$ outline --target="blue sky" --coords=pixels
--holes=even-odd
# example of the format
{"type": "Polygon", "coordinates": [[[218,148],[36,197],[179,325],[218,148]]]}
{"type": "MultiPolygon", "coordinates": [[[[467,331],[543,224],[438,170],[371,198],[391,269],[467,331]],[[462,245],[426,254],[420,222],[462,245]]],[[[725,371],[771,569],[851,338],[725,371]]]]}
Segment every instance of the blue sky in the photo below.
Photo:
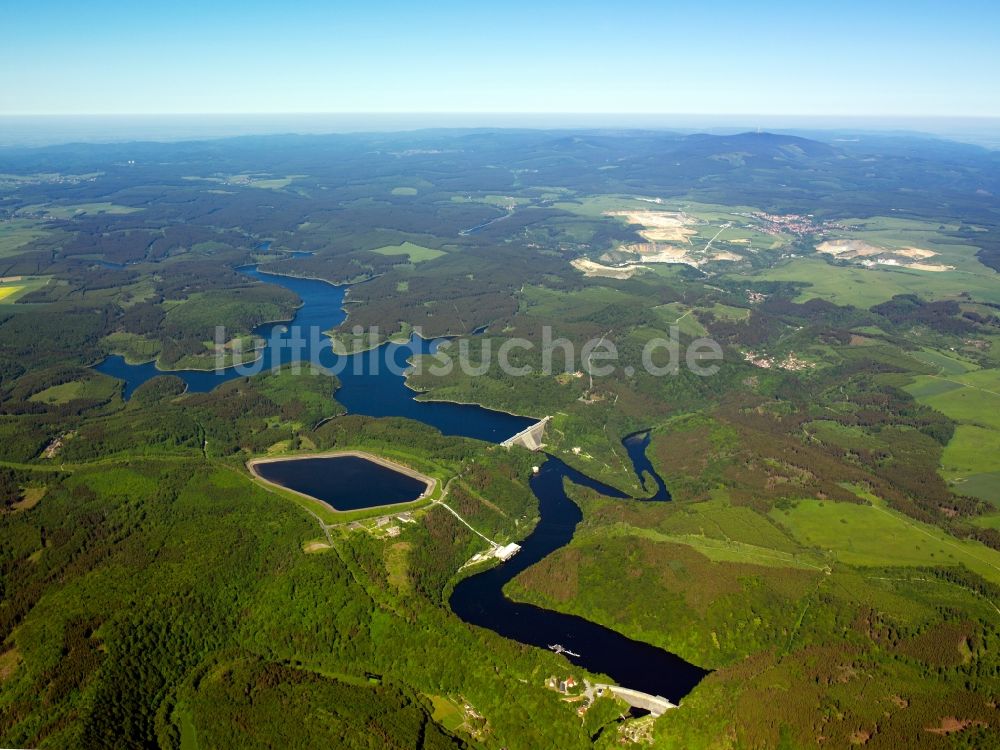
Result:
{"type": "Polygon", "coordinates": [[[132,1],[6,0],[2,11],[4,44],[0,48],[0,114],[387,112],[621,112],[645,113],[1000,116],[1000,8],[988,2],[908,2],[766,3],[572,2],[393,2],[381,0],[351,3],[182,0],[154,5],[132,1]]]}

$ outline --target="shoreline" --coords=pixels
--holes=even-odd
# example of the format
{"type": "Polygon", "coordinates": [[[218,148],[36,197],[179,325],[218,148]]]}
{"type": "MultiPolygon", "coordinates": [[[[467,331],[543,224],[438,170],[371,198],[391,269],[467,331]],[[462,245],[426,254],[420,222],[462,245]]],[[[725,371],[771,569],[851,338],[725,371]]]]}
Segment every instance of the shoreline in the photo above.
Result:
{"type": "MultiPolygon", "coordinates": [[[[259,273],[274,276],[304,280],[319,281],[335,287],[345,287],[349,288],[357,284],[365,283],[381,276],[383,274],[377,274],[364,277],[354,281],[334,282],[328,280],[320,277],[300,275],[275,271],[265,270],[260,268],[260,263],[237,266],[234,270],[238,271],[242,268],[255,268],[259,273]]],[[[280,262],[289,258],[284,258],[274,262],[280,262]]]]}
{"type": "MultiPolygon", "coordinates": [[[[121,357],[125,365],[133,367],[152,363],[157,371],[166,375],[188,372],[211,373],[224,373],[237,367],[242,367],[252,365],[263,359],[263,353],[257,355],[254,359],[228,365],[220,370],[216,367],[208,368],[182,368],[166,369],[160,366],[158,358],[136,362],[129,362],[125,355],[116,351],[111,351],[101,361],[87,367],[92,369],[98,367],[110,357],[115,356],[121,357]]],[[[269,321],[259,325],[266,325],[272,323],[281,323],[287,321],[269,321]]]]}
{"type": "MultiPolygon", "coordinates": [[[[216,367],[164,369],[156,358],[136,363],[129,362],[124,354],[113,352],[89,367],[94,368],[98,367],[110,356],[120,356],[128,367],[142,365],[152,362],[157,372],[167,375],[189,372],[223,374],[232,372],[238,367],[250,367],[263,360],[266,349],[265,345],[253,359],[230,365],[220,370],[216,367]]],[[[475,402],[467,402],[454,399],[428,397],[429,391],[421,390],[410,384],[410,375],[405,371],[402,376],[404,386],[415,394],[414,400],[423,403],[447,403],[463,406],[475,407],[524,420],[532,420],[531,427],[541,420],[531,415],[519,414],[502,408],[498,408],[475,402]]],[[[362,350],[342,354],[338,353],[337,357],[348,357],[366,354],[392,344],[404,345],[414,337],[426,342],[457,339],[469,334],[457,334],[438,336],[425,336],[412,329],[406,340],[393,341],[392,337],[362,350]]],[[[378,277],[374,276],[362,281],[337,284],[324,279],[260,270],[260,263],[240,265],[234,269],[242,273],[241,269],[256,269],[258,273],[278,277],[322,282],[337,288],[345,288],[345,297],[354,283],[362,283],[378,277]]],[[[257,334],[257,330],[265,325],[284,324],[293,324],[305,302],[301,300],[291,317],[260,322],[251,330],[250,335],[264,340],[266,344],[267,339],[257,334]]],[[[337,329],[333,328],[322,332],[333,345],[340,343],[336,337],[337,329]]],[[[344,312],[345,318],[337,327],[343,326],[349,319],[349,311],[344,303],[340,309],[344,312]]],[[[424,356],[414,352],[407,360],[408,370],[412,368],[413,356],[424,356]]],[[[324,422],[342,415],[338,414],[327,418],[324,422]]],[[[339,387],[332,394],[334,401],[339,387]]],[[[188,392],[190,387],[186,384],[184,393],[188,392]]],[[[235,377],[240,377],[239,373],[235,373],[235,377]]]]}
{"type": "MultiPolygon", "coordinates": [[[[415,400],[422,403],[448,403],[465,406],[472,406],[522,419],[533,420],[535,425],[542,421],[542,418],[537,418],[531,415],[518,414],[505,409],[490,406],[476,402],[466,402],[453,399],[443,398],[419,398],[415,397],[415,400]]],[[[424,396],[432,391],[421,390],[414,386],[409,381],[409,376],[406,374],[403,375],[404,386],[419,396],[424,396]]]]}

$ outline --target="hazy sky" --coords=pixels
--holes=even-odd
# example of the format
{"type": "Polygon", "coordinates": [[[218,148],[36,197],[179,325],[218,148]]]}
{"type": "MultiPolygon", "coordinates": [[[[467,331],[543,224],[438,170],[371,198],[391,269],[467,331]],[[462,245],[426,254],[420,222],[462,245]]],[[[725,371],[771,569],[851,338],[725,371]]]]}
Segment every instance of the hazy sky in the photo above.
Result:
{"type": "Polygon", "coordinates": [[[0,114],[320,112],[604,112],[1000,116],[1000,3],[960,0],[953,2],[748,2],[681,3],[657,2],[432,1],[281,2],[189,0],[156,3],[131,0],[6,0],[2,14],[4,32],[0,55],[0,114]]]}

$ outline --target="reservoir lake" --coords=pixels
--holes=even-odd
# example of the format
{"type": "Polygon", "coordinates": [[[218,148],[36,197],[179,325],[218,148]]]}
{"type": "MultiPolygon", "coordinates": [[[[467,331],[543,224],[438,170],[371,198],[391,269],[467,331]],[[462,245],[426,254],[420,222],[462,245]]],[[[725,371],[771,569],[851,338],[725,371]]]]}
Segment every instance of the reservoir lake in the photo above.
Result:
{"type": "Polygon", "coordinates": [[[434,353],[446,339],[426,340],[413,335],[406,343],[388,343],[366,352],[344,355],[334,354],[327,336],[310,336],[311,331],[322,332],[334,328],[345,320],[344,297],[348,287],[333,285],[323,281],[270,274],[245,266],[239,270],[254,279],[283,286],[299,295],[302,303],[292,321],[267,323],[255,329],[254,334],[266,342],[260,360],[254,364],[220,370],[159,370],[154,363],[127,364],[122,356],[109,356],[93,369],[124,381],[124,397],[128,399],[137,387],[155,376],[172,375],[182,378],[190,392],[207,392],[224,382],[295,361],[312,362],[336,374],[341,384],[334,397],[350,412],[375,417],[406,417],[433,426],[446,435],[470,437],[491,442],[501,442],[533,424],[538,420],[493,410],[476,405],[417,400],[418,393],[408,387],[402,374],[411,356],[434,353]],[[296,353],[286,343],[299,338],[304,344],[296,353]]]}
{"type": "MultiPolygon", "coordinates": [[[[502,588],[519,573],[570,542],[583,514],[565,493],[564,479],[593,489],[609,497],[625,500],[624,494],[581,473],[554,457],[549,455],[529,484],[539,504],[540,520],[519,551],[510,561],[460,580],[450,596],[450,607],[463,620],[523,643],[545,648],[558,644],[579,655],[565,657],[582,668],[609,676],[620,685],[679,702],[708,672],[663,649],[633,639],[579,617],[509,600],[502,588]]],[[[346,288],[321,281],[269,274],[247,266],[240,271],[262,282],[278,284],[297,293],[303,303],[291,322],[263,324],[253,332],[267,341],[256,371],[297,360],[314,362],[334,371],[342,384],[335,397],[349,412],[377,417],[396,416],[414,419],[439,429],[443,434],[471,437],[499,444],[537,421],[474,405],[417,400],[402,374],[409,356],[434,352],[444,339],[426,340],[413,336],[407,343],[389,343],[363,353],[339,356],[331,350],[327,336],[310,342],[309,329],[330,330],[346,319],[343,303],[346,288]],[[282,342],[299,335],[307,342],[295,357],[282,342]]],[[[335,456],[259,463],[253,467],[263,479],[319,499],[339,510],[364,508],[416,499],[425,489],[424,483],[369,461],[328,464],[335,456]]],[[[152,363],[129,365],[119,356],[109,356],[94,369],[125,381],[124,394],[126,400],[139,385],[157,375],[178,375],[192,392],[206,392],[226,381],[252,373],[236,367],[220,371],[161,371],[152,363]]],[[[622,442],[649,501],[670,501],[670,492],[646,455],[650,437],[646,430],[626,437],[622,442]]]]}
{"type": "Polygon", "coordinates": [[[399,470],[375,459],[353,454],[347,455],[296,457],[251,462],[251,471],[264,480],[321,501],[338,511],[347,511],[410,502],[421,498],[432,488],[433,482],[418,477],[409,472],[399,470]]]}

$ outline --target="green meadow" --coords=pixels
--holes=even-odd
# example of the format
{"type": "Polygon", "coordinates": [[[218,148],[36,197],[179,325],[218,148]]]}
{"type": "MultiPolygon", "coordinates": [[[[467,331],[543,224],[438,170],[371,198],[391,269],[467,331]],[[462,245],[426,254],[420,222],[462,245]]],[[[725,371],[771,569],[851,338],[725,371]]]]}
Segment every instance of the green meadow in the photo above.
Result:
{"type": "Polygon", "coordinates": [[[46,285],[49,281],[49,277],[24,277],[16,281],[0,283],[0,305],[14,303],[27,294],[40,288],[46,285]]]}
{"type": "Polygon", "coordinates": [[[905,389],[921,403],[940,411],[958,423],[954,435],[943,452],[941,462],[941,474],[955,486],[956,491],[987,500],[1000,506],[1000,369],[987,369],[958,374],[919,376],[905,389]]]}
{"type": "Polygon", "coordinates": [[[411,263],[418,263],[436,258],[446,254],[443,251],[431,248],[424,247],[407,241],[397,245],[384,246],[373,250],[380,255],[393,256],[408,255],[411,263]]]}
{"type": "Polygon", "coordinates": [[[47,215],[57,219],[70,219],[88,215],[124,215],[141,211],[141,208],[129,207],[107,202],[95,202],[89,203],[60,205],[56,204],[47,204],[43,206],[26,207],[25,211],[38,210],[43,210],[47,215]]]}
{"type": "Polygon", "coordinates": [[[65,404],[78,399],[91,399],[97,401],[105,401],[111,399],[119,390],[119,383],[116,379],[106,376],[92,373],[86,377],[52,386],[33,394],[28,400],[32,402],[54,405],[65,404]]]}
{"type": "Polygon", "coordinates": [[[887,508],[878,500],[872,505],[810,500],[800,500],[790,509],[773,509],[769,515],[787,529],[801,544],[823,550],[839,562],[855,566],[870,567],[962,565],[994,582],[1000,582],[1000,553],[977,542],[958,540],[939,529],[910,519],[887,508]]]}
{"type": "Polygon", "coordinates": [[[13,256],[22,251],[23,246],[48,234],[48,230],[43,227],[41,222],[27,219],[13,219],[5,221],[0,221],[0,258],[13,256]]]}
{"type": "Polygon", "coordinates": [[[819,258],[797,258],[780,265],[740,278],[757,281],[798,282],[805,285],[795,300],[800,302],[816,298],[824,299],[839,305],[852,305],[862,308],[869,308],[900,294],[917,294],[927,299],[955,299],[966,293],[979,300],[1000,304],[1000,283],[995,272],[983,266],[976,274],[958,271],[944,272],[931,272],[889,267],[868,268],[833,264],[819,258]]]}

